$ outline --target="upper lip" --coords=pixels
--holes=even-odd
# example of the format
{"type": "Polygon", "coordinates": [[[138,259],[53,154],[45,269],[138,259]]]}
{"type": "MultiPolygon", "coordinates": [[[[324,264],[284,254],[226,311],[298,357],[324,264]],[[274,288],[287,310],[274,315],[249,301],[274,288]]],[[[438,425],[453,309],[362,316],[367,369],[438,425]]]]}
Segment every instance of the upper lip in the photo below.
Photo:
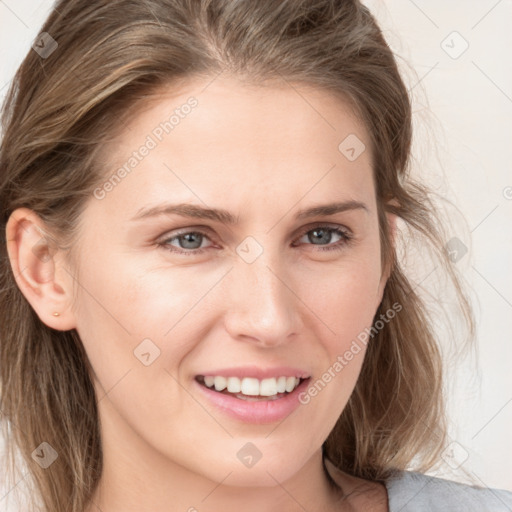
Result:
{"type": "Polygon", "coordinates": [[[212,376],[237,377],[241,379],[245,377],[252,377],[261,380],[267,378],[277,378],[282,376],[291,377],[295,377],[303,379],[310,377],[311,374],[307,371],[299,368],[287,366],[282,366],[267,368],[263,368],[255,366],[245,366],[241,367],[235,367],[210,370],[197,374],[203,376],[212,376]]]}

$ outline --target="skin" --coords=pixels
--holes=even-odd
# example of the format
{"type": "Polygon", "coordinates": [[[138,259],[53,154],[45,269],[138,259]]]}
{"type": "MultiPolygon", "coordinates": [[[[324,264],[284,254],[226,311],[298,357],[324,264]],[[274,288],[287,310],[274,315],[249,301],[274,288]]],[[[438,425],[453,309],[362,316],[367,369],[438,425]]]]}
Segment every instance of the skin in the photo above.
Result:
{"type": "MultiPolygon", "coordinates": [[[[210,511],[388,510],[385,487],[349,476],[330,465],[329,471],[344,491],[338,494],[330,488],[321,463],[321,447],[346,404],[361,370],[363,348],[309,404],[301,406],[280,423],[248,424],[224,415],[191,386],[196,375],[209,369],[254,364],[261,367],[288,365],[306,369],[316,381],[350,346],[353,339],[373,322],[389,273],[381,267],[377,209],[369,148],[351,162],[337,148],[349,134],[354,134],[370,148],[368,133],[347,104],[323,91],[280,83],[267,87],[246,85],[229,76],[208,83],[197,79],[180,91],[171,88],[137,113],[105,151],[106,177],[124,163],[161,121],[193,94],[199,105],[101,200],[91,196],[82,217],[76,251],[79,265],[73,268],[61,250],[45,260],[32,251],[45,227],[35,213],[23,207],[12,213],[7,228],[9,257],[20,289],[44,323],[57,330],[77,329],[94,370],[104,449],[104,472],[89,512],[210,511]],[[226,209],[240,217],[237,225],[173,215],[130,221],[141,209],[165,202],[183,202],[226,209]],[[314,205],[347,200],[363,201],[367,208],[296,220],[296,211],[314,205]],[[335,233],[319,242],[312,230],[322,226],[347,228],[354,238],[339,250],[321,251],[343,240],[335,233]],[[160,348],[160,356],[146,367],[134,355],[134,349],[147,337],[160,348]],[[249,265],[235,250],[247,236],[255,238],[264,252],[249,265]],[[257,465],[247,469],[235,455],[249,441],[263,454],[257,465]],[[174,237],[178,231],[205,231],[193,247],[174,237]],[[200,246],[206,250],[189,256],[172,253],[170,248],[189,252],[200,246]]],[[[387,216],[393,231],[395,218],[387,216]]]]}

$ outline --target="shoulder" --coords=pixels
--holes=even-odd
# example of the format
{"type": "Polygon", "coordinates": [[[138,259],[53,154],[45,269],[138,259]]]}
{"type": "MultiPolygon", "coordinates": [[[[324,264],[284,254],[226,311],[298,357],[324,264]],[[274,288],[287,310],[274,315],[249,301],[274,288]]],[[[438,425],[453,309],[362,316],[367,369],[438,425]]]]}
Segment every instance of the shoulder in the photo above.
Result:
{"type": "Polygon", "coordinates": [[[483,488],[464,484],[411,471],[399,471],[385,482],[388,494],[389,512],[454,512],[458,511],[471,512],[512,512],[512,492],[508,491],[489,488],[483,488]]]}

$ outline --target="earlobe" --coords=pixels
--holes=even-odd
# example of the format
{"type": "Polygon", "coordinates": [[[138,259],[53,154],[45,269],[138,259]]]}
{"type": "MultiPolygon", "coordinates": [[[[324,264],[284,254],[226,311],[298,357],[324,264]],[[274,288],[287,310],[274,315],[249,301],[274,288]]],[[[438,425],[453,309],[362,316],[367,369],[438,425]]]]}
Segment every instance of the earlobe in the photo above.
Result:
{"type": "Polygon", "coordinates": [[[51,237],[46,234],[43,221],[32,210],[25,208],[17,208],[10,216],[6,227],[7,249],[12,270],[18,287],[44,324],[58,330],[68,330],[75,327],[74,316],[71,310],[72,284],[71,279],[64,279],[62,283],[57,279],[57,275],[68,275],[64,272],[58,273],[56,268],[62,263],[56,243],[51,237]]]}

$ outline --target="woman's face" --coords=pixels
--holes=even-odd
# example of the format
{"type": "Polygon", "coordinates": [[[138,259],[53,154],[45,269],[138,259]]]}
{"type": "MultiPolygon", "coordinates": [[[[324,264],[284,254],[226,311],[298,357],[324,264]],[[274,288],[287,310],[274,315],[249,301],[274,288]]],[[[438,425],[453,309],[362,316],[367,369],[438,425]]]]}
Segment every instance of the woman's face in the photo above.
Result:
{"type": "Polygon", "coordinates": [[[171,462],[218,482],[227,476],[231,485],[271,485],[290,477],[318,451],[343,410],[358,378],[365,350],[351,350],[354,341],[371,323],[381,299],[386,277],[382,272],[376,200],[372,175],[368,133],[344,102],[318,90],[297,86],[248,87],[228,78],[211,82],[191,82],[185,91],[166,95],[135,115],[105,153],[105,181],[96,189],[83,214],[79,242],[74,321],[95,373],[106,455],[114,444],[126,457],[165,465],[171,462]],[[275,394],[285,382],[282,377],[310,377],[289,395],[275,394]],[[334,203],[346,204],[338,211],[306,211],[334,203]],[[225,377],[233,393],[216,391],[225,377]],[[307,390],[320,380],[316,394],[307,390]],[[237,383],[244,395],[236,398],[237,383]]]}

